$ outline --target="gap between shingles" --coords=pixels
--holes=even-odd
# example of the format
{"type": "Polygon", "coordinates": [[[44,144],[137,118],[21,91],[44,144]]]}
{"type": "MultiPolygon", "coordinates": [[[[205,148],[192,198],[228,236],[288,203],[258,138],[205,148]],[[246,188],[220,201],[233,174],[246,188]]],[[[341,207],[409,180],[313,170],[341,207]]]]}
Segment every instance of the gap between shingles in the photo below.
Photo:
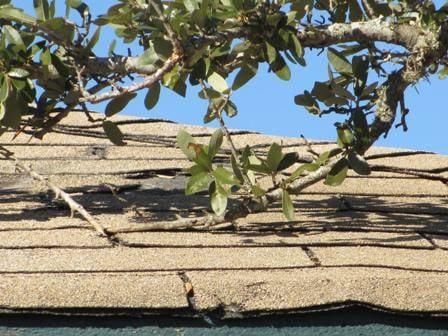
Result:
{"type": "Polygon", "coordinates": [[[276,271],[289,270],[326,269],[342,269],[346,268],[355,269],[363,268],[372,269],[390,269],[392,270],[425,273],[442,274],[448,275],[448,270],[434,269],[425,269],[409,267],[386,265],[358,264],[323,265],[318,266],[314,265],[293,266],[265,267],[217,268],[183,268],[161,269],[138,269],[116,270],[105,269],[101,270],[54,270],[32,271],[25,271],[21,270],[17,271],[0,271],[0,275],[19,275],[62,274],[73,274],[94,275],[99,274],[103,275],[128,274],[133,273],[137,274],[146,273],[161,273],[184,272],[230,272],[243,271],[247,272],[254,271],[276,271]]]}

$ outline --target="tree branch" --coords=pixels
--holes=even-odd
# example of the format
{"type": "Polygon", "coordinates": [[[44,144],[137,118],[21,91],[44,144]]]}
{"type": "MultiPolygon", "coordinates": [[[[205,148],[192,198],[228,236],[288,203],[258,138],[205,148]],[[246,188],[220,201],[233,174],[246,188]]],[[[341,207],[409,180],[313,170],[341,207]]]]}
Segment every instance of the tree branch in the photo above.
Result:
{"type": "Polygon", "coordinates": [[[45,183],[45,185],[55,193],[55,197],[56,199],[60,197],[69,207],[71,211],[71,217],[77,211],[88,223],[92,225],[95,230],[99,233],[99,235],[107,237],[109,234],[102,225],[95,220],[85,209],[82,205],[76,202],[71,196],[55,185],[46,178],[39,174],[29,167],[19,161],[14,155],[14,154],[2,146],[0,146],[0,155],[7,159],[15,162],[15,165],[18,170],[29,175],[29,176],[35,180],[45,183]]]}

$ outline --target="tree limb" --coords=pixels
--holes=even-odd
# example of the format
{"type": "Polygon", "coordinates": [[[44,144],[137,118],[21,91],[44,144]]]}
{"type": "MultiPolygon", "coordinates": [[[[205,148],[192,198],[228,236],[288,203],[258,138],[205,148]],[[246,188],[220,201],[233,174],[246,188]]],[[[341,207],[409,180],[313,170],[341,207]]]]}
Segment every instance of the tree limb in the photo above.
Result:
{"type": "Polygon", "coordinates": [[[60,197],[69,207],[71,211],[71,216],[73,216],[74,212],[78,212],[88,223],[92,225],[95,230],[99,233],[99,235],[107,237],[109,234],[104,227],[93,218],[85,209],[82,205],[78,203],[67,193],[43,176],[34,171],[31,167],[29,167],[22,163],[16,158],[12,152],[1,146],[0,147],[0,155],[7,159],[15,162],[16,169],[22,172],[27,174],[35,180],[45,183],[45,185],[55,193],[56,199],[60,197]]]}

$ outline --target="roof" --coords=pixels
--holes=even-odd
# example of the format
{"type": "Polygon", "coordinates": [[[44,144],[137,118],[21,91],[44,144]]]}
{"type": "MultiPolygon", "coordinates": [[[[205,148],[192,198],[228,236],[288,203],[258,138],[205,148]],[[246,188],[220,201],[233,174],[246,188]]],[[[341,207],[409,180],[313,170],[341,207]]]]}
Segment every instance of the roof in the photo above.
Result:
{"type": "MultiPolygon", "coordinates": [[[[312,311],[358,305],[407,314],[448,315],[448,209],[447,186],[436,177],[448,177],[448,157],[430,153],[388,148],[373,148],[367,155],[371,164],[400,168],[401,172],[375,172],[368,176],[350,175],[341,187],[328,187],[321,183],[310,187],[294,198],[297,219],[291,223],[284,220],[280,204],[275,204],[265,213],[253,214],[234,223],[233,227],[209,232],[190,230],[120,233],[111,240],[97,236],[91,227],[79,216],[70,217],[66,205],[54,199],[45,186],[22,179],[19,187],[0,191],[0,309],[7,312],[81,312],[112,313],[116,311],[197,315],[213,313],[226,317],[297,311],[312,311]],[[407,174],[403,168],[431,176],[431,180],[407,174]]],[[[209,207],[206,195],[184,197],[185,169],[190,164],[174,143],[177,130],[184,128],[207,142],[212,128],[182,125],[160,120],[146,120],[123,117],[116,118],[126,136],[127,146],[115,147],[104,136],[100,124],[90,124],[82,113],[69,117],[42,142],[21,134],[14,142],[2,143],[20,158],[69,193],[103,225],[110,228],[174,219],[178,216],[200,216],[209,207]]],[[[307,148],[302,140],[269,136],[243,131],[233,131],[236,146],[253,145],[262,153],[272,141],[281,142],[288,150],[306,153],[307,148]]],[[[17,176],[10,162],[0,159],[0,180],[14,180],[17,176]]],[[[313,142],[314,151],[322,151],[332,147],[333,143],[313,142]]]]}

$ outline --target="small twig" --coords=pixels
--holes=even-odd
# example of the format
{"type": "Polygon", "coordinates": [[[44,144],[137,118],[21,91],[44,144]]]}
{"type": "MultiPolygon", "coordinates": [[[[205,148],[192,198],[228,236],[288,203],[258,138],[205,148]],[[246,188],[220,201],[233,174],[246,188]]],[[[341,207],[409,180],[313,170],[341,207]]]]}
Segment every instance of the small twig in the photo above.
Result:
{"type": "Polygon", "coordinates": [[[301,134],[300,137],[304,140],[305,144],[307,147],[307,152],[308,152],[314,156],[315,158],[319,157],[319,153],[315,151],[314,150],[311,145],[308,141],[304,136],[305,135],[301,134]]]}
{"type": "Polygon", "coordinates": [[[395,126],[397,128],[401,126],[402,127],[404,132],[407,132],[408,130],[407,122],[406,121],[406,117],[410,110],[405,107],[404,97],[401,97],[400,102],[399,100],[400,105],[401,117],[401,122],[395,126]]]}
{"type": "Polygon", "coordinates": [[[176,54],[183,54],[182,47],[176,35],[176,34],[170,25],[162,10],[155,1],[151,0],[148,0],[148,2],[154,9],[160,20],[161,20],[164,27],[173,46],[175,55],[176,54]]]}
{"type": "Polygon", "coordinates": [[[23,173],[27,174],[35,180],[42,182],[55,193],[55,199],[61,198],[69,207],[71,212],[71,217],[77,211],[87,222],[93,226],[98,233],[102,236],[109,236],[108,231],[107,233],[104,227],[100,224],[86,211],[84,207],[75,201],[70,195],[41,175],[36,172],[30,167],[22,163],[15,157],[13,153],[2,146],[0,146],[0,153],[4,158],[15,162],[15,166],[17,170],[23,173]]]}

